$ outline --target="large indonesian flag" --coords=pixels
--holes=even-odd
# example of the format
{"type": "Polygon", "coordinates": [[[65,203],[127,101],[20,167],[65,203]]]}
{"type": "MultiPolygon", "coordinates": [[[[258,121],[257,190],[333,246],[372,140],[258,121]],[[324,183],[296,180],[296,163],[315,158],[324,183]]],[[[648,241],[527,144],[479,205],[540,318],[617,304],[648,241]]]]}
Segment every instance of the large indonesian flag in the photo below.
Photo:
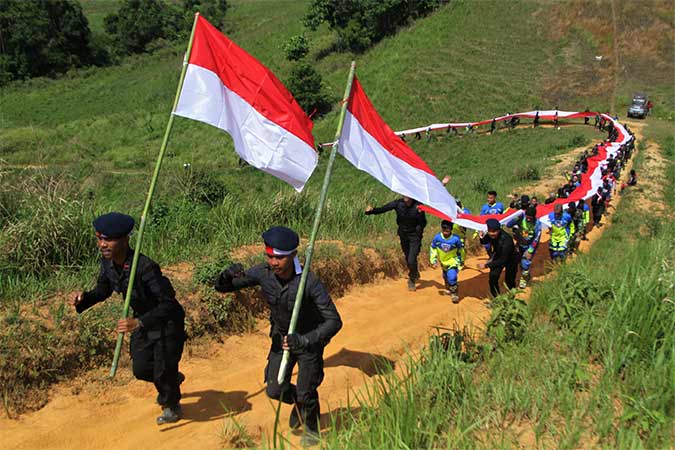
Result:
{"type": "Polygon", "coordinates": [[[301,191],[317,164],[318,159],[311,132],[313,124],[289,92],[270,70],[222,34],[200,15],[197,20],[192,48],[184,82],[177,107],[173,114],[207,123],[228,132],[233,138],[236,152],[251,165],[291,184],[296,190],[301,191]]]}
{"type": "Polygon", "coordinates": [[[456,218],[457,206],[455,201],[425,162],[397,136],[378,114],[355,77],[353,82],[338,148],[339,152],[357,168],[370,174],[393,191],[412,198],[441,212],[448,217],[456,218]]]}

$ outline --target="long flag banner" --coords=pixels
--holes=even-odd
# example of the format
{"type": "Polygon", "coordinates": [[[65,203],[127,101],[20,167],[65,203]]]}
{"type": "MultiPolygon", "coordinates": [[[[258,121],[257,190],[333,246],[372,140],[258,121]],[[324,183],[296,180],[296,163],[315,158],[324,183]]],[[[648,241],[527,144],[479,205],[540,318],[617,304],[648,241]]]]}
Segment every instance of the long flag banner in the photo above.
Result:
{"type": "Polygon", "coordinates": [[[318,155],[314,148],[314,139],[312,135],[312,123],[290,93],[271,71],[220,32],[200,15],[197,20],[194,35],[194,41],[178,104],[174,114],[207,123],[229,133],[233,137],[235,150],[241,158],[253,166],[287,182],[300,192],[317,165],[318,155]]]}
{"type": "Polygon", "coordinates": [[[398,137],[379,115],[366,95],[356,76],[353,83],[347,106],[343,129],[339,139],[338,151],[357,168],[368,173],[393,191],[416,200],[433,208],[448,217],[455,218],[457,214],[457,206],[455,200],[428,166],[417,154],[398,137]]]}
{"type": "MultiPolygon", "coordinates": [[[[508,120],[512,117],[538,118],[547,121],[554,121],[558,119],[567,119],[591,117],[598,116],[612,123],[617,132],[616,140],[599,143],[597,154],[588,158],[588,170],[580,176],[580,185],[566,198],[556,199],[553,203],[537,206],[537,218],[541,220],[543,225],[550,226],[549,215],[553,211],[555,204],[561,204],[566,209],[568,202],[576,202],[580,200],[587,200],[597,193],[597,189],[602,185],[602,171],[605,167],[608,159],[616,155],[620,147],[628,142],[631,136],[622,124],[608,114],[601,114],[594,112],[571,112],[553,110],[549,111],[535,111],[513,114],[496,118],[496,120],[508,120]]],[[[490,218],[494,218],[505,224],[521,215],[524,211],[513,211],[498,215],[477,215],[465,214],[459,211],[454,219],[432,207],[425,205],[421,209],[440,218],[449,219],[466,228],[482,231],[486,230],[486,221],[490,218]]],[[[441,130],[471,126],[472,127],[490,124],[493,119],[475,122],[436,124],[396,132],[396,135],[401,136],[434,130],[441,130]]]]}

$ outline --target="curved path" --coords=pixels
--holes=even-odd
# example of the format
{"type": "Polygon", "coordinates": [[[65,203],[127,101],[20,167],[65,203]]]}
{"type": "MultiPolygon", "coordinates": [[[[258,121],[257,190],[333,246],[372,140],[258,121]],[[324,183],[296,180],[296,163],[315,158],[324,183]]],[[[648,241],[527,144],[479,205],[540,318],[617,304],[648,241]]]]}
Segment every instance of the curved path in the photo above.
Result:
{"type": "MultiPolygon", "coordinates": [[[[154,422],[159,410],[154,401],[155,392],[151,384],[134,380],[127,369],[123,369],[114,381],[106,380],[107,368],[89,372],[79,379],[65,382],[54,388],[50,402],[41,410],[27,414],[16,420],[0,419],[0,448],[23,449],[130,449],[143,448],[180,449],[216,449],[241,444],[239,426],[257,443],[269,441],[273,429],[275,405],[264,395],[263,374],[269,341],[267,322],[261,321],[256,332],[240,336],[232,336],[220,343],[213,342],[203,351],[186,352],[180,367],[187,377],[182,387],[185,419],[175,424],[158,427],[154,422]]],[[[419,289],[412,293],[407,291],[405,280],[385,280],[375,284],[355,288],[336,302],[345,326],[325,350],[325,379],[320,389],[323,427],[329,426],[328,412],[342,412],[355,406],[354,394],[375,379],[378,361],[387,361],[399,371],[409,349],[416,351],[434,332],[433,326],[482,328],[490,313],[483,300],[488,290],[487,272],[476,270],[477,264],[487,261],[485,255],[468,258],[467,267],[459,274],[462,302],[456,306],[440,292],[442,285],[440,270],[423,270],[419,289]]],[[[545,275],[548,257],[545,244],[535,259],[533,271],[535,280],[545,275]]],[[[295,447],[300,437],[290,434],[286,424],[290,407],[283,404],[281,413],[283,433],[295,447]]],[[[589,235],[589,241],[582,242],[581,251],[585,250],[600,236],[602,229],[595,229],[589,235]]]]}

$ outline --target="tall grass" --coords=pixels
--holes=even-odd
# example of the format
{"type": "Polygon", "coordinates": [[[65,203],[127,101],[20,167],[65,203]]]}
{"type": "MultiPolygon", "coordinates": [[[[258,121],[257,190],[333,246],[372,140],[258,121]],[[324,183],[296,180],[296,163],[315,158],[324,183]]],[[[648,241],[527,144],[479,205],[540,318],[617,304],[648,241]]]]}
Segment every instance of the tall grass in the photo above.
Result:
{"type": "MultiPolygon", "coordinates": [[[[638,189],[626,192],[616,214],[614,223],[588,253],[561,267],[554,277],[534,286],[528,307],[507,296],[498,297],[485,337],[474,346],[473,358],[460,358],[455,351],[440,352],[435,340],[401,375],[389,374],[358,398],[348,421],[335,419],[325,438],[325,448],[502,448],[525,447],[568,448],[610,447],[617,448],[666,448],[675,440],[675,244],[675,226],[668,216],[648,218],[658,225],[645,227],[645,216],[637,211],[640,201],[638,189]]],[[[667,150],[670,140],[659,126],[655,135],[667,150]]],[[[665,193],[675,185],[669,160],[665,193]]],[[[646,158],[643,154],[635,162],[639,174],[646,158]]],[[[674,206],[672,197],[665,198],[670,209],[674,206]]]]}

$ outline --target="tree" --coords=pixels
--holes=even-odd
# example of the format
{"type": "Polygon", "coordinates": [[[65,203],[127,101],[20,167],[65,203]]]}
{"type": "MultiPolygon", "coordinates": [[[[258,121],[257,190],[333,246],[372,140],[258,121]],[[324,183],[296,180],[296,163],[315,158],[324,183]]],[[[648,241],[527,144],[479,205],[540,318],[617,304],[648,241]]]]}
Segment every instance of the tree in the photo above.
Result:
{"type": "Polygon", "coordinates": [[[105,17],[104,22],[105,31],[113,38],[115,47],[120,54],[141,53],[147,51],[149,43],[161,39],[171,40],[177,37],[184,28],[183,13],[178,9],[160,0],[125,0],[118,11],[105,17]]]}
{"type": "Polygon", "coordinates": [[[93,63],[91,43],[91,33],[86,19],[79,4],[69,0],[0,0],[0,85],[12,80],[41,76],[52,76],[66,71],[73,67],[80,67],[93,63]]]}
{"type": "Polygon", "coordinates": [[[304,35],[297,35],[291,37],[282,47],[286,54],[286,58],[290,61],[297,61],[302,59],[308,54],[309,50],[309,43],[304,35]]]}
{"type": "Polygon", "coordinates": [[[222,30],[225,24],[225,17],[229,7],[227,0],[183,0],[183,8],[186,14],[186,20],[188,23],[188,31],[192,25],[194,13],[198,12],[212,24],[216,27],[222,30]]]}
{"type": "Polygon", "coordinates": [[[336,31],[338,35],[338,47],[342,50],[350,50],[356,52],[362,52],[385,36],[393,34],[401,27],[413,20],[423,16],[434,10],[439,4],[439,0],[312,0],[304,20],[305,25],[309,28],[314,30],[322,23],[326,22],[330,28],[336,31]]]}
{"type": "Polygon", "coordinates": [[[308,115],[322,115],[331,110],[331,102],[329,96],[325,94],[321,77],[319,73],[308,63],[304,61],[298,61],[293,68],[287,86],[290,91],[298,103],[308,115]]]}

